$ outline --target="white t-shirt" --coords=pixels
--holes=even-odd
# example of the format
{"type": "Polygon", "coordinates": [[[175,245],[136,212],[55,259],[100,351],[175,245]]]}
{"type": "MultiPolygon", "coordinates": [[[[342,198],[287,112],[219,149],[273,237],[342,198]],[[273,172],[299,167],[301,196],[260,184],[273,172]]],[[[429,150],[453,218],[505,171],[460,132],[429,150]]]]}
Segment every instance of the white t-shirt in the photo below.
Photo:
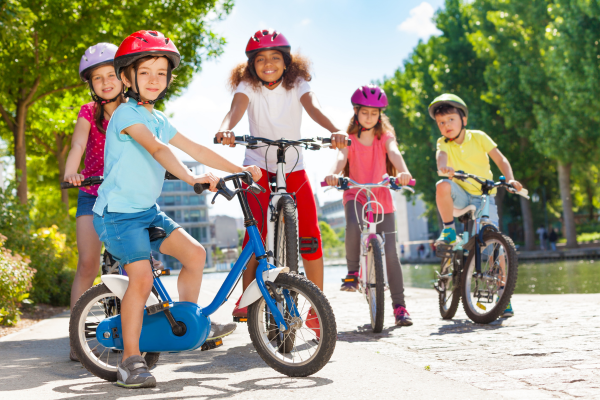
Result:
{"type": "MultiPolygon", "coordinates": [[[[283,139],[281,138],[296,140],[301,138],[301,124],[303,107],[299,100],[304,94],[311,91],[310,84],[301,78],[291,90],[286,90],[281,84],[271,91],[263,86],[257,89],[247,82],[241,82],[236,89],[235,93],[244,93],[249,99],[248,114],[250,134],[256,137],[262,137],[274,140],[283,139]]],[[[265,155],[267,155],[268,172],[276,172],[277,156],[277,147],[271,146],[267,151],[267,147],[256,149],[246,149],[243,165],[256,165],[266,170],[265,159],[265,155]]],[[[291,147],[286,153],[286,173],[304,169],[303,162],[302,149],[298,148],[298,153],[291,147]]]]}

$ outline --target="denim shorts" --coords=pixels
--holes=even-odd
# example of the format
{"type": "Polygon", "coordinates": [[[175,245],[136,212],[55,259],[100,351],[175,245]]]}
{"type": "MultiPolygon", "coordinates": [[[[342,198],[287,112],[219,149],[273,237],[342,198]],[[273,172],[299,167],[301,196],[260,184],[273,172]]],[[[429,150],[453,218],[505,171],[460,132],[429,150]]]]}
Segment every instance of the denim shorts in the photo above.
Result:
{"type": "Polygon", "coordinates": [[[163,241],[176,229],[180,227],[155,205],[146,211],[134,213],[127,213],[109,212],[105,206],[103,216],[94,213],[94,227],[106,249],[111,255],[123,265],[150,258],[152,251],[160,252],[160,247],[163,241]],[[158,240],[150,242],[148,229],[152,227],[160,227],[166,231],[167,236],[158,240]]]}
{"type": "Polygon", "coordinates": [[[79,190],[77,205],[76,218],[81,216],[90,215],[94,215],[92,210],[97,198],[98,197],[88,193],[81,190],[79,190]]]}
{"type": "MultiPolygon", "coordinates": [[[[438,184],[442,182],[449,182],[451,186],[451,196],[453,200],[455,209],[463,209],[470,205],[476,206],[478,211],[481,208],[482,196],[470,194],[454,181],[447,179],[443,179],[438,182],[438,184]]],[[[489,218],[490,220],[497,228],[499,219],[494,196],[488,196],[489,204],[489,218]]]]}

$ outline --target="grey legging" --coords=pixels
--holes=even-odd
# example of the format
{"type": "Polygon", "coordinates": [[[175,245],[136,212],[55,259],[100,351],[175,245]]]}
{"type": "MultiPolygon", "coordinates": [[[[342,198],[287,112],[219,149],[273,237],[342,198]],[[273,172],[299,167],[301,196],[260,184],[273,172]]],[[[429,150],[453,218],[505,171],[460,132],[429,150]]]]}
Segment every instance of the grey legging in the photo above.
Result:
{"type": "MultiPolygon", "coordinates": [[[[395,213],[384,214],[384,220],[377,225],[376,232],[382,235],[385,240],[385,254],[388,280],[392,299],[394,305],[398,304],[405,307],[403,276],[399,258],[397,253],[396,244],[395,213]]],[[[346,232],[345,241],[347,265],[349,272],[358,272],[360,267],[359,263],[361,250],[360,239],[361,230],[356,217],[355,206],[355,201],[351,200],[345,205],[346,225],[346,232]]],[[[357,207],[359,215],[362,209],[360,202],[357,207]]]]}

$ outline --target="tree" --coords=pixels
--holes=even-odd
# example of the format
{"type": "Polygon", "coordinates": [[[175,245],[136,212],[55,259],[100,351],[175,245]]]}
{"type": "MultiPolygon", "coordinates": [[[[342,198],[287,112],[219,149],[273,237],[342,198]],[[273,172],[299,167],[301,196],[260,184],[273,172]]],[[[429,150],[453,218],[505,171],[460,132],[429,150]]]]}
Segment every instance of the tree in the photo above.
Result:
{"type": "Polygon", "coordinates": [[[28,112],[35,103],[55,93],[83,86],[76,73],[81,56],[87,47],[99,42],[120,43],[125,36],[138,30],[151,28],[162,31],[176,43],[182,55],[182,65],[177,71],[177,78],[169,95],[175,95],[190,82],[193,71],[199,71],[202,59],[220,54],[224,40],[211,32],[206,16],[214,12],[219,19],[233,8],[231,0],[220,3],[215,0],[194,0],[187,2],[164,0],[125,1],[119,4],[106,0],[91,3],[73,0],[50,0],[42,2],[31,0],[18,2],[10,1],[3,3],[0,9],[0,21],[2,45],[0,51],[0,110],[3,122],[2,134],[13,141],[16,175],[18,179],[17,195],[22,204],[27,201],[27,154],[26,135],[32,133],[28,131],[28,112]]]}

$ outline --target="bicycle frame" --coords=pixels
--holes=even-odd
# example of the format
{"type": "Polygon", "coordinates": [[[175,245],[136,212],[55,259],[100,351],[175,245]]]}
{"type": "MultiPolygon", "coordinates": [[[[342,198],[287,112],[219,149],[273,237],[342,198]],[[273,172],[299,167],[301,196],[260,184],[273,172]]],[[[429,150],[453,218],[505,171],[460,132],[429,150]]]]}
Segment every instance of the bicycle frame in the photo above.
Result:
{"type": "MultiPolygon", "coordinates": [[[[376,239],[380,243],[380,247],[384,271],[384,275],[387,279],[387,269],[385,255],[385,237],[376,233],[376,225],[374,217],[375,212],[373,211],[372,204],[375,203],[379,209],[379,207],[383,208],[381,204],[376,199],[372,201],[371,198],[372,192],[367,188],[360,188],[354,199],[357,199],[360,192],[364,190],[367,201],[363,206],[361,217],[366,226],[364,230],[361,234],[361,240],[362,254],[361,263],[359,271],[359,282],[364,288],[368,287],[368,282],[366,282],[369,276],[369,269],[368,251],[369,243],[372,239],[376,239]],[[366,219],[362,215],[366,215],[366,219]]],[[[365,295],[369,294],[365,289],[365,295]]],[[[383,283],[387,286],[387,281],[383,283]]]]}

